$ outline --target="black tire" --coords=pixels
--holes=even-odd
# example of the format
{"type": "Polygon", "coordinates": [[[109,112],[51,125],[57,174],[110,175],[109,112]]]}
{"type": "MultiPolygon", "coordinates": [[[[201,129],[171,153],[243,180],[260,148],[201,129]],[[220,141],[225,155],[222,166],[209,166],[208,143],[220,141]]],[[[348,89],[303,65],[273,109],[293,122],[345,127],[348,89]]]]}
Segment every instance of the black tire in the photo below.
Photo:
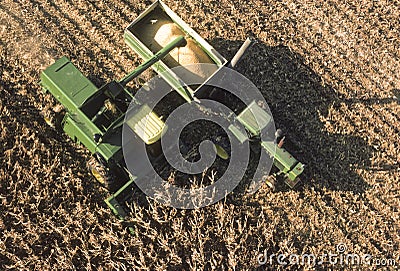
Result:
{"type": "Polygon", "coordinates": [[[115,175],[106,165],[104,161],[103,162],[99,154],[96,154],[90,158],[87,163],[87,167],[89,171],[94,177],[98,183],[108,190],[112,192],[116,191],[119,188],[118,185],[117,179],[115,175]]]}
{"type": "Polygon", "coordinates": [[[66,112],[63,108],[60,112],[56,112],[50,111],[46,113],[43,113],[43,116],[44,120],[49,126],[58,131],[61,131],[63,127],[63,120],[65,116],[66,112]]]}
{"type": "Polygon", "coordinates": [[[270,191],[274,192],[276,190],[276,186],[277,180],[275,176],[273,175],[267,175],[269,176],[265,176],[265,182],[269,188],[270,190],[270,191]]]}
{"type": "Polygon", "coordinates": [[[282,130],[281,129],[277,129],[275,133],[275,138],[279,138],[283,136],[284,135],[282,130]]]}
{"type": "Polygon", "coordinates": [[[231,147],[230,143],[229,138],[226,134],[223,134],[221,133],[212,138],[212,141],[217,149],[217,155],[221,158],[225,160],[229,159],[229,158],[231,154],[231,147]]]}

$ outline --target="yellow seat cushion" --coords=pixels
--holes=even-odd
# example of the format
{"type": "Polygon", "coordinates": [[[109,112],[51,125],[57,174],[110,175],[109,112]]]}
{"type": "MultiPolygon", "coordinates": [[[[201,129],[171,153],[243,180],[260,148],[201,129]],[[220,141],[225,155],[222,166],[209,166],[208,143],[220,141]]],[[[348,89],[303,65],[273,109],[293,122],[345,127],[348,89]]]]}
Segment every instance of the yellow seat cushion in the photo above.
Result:
{"type": "Polygon", "coordinates": [[[160,139],[166,126],[164,122],[160,119],[156,113],[152,111],[150,107],[144,104],[139,110],[126,121],[127,125],[148,145],[152,144],[160,139]]]}

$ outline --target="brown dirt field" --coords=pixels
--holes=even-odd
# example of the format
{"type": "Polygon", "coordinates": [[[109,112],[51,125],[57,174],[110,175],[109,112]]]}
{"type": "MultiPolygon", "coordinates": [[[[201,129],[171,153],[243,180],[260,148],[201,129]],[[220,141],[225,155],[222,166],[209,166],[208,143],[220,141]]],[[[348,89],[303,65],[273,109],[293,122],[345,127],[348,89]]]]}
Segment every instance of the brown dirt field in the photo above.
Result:
{"type": "MultiPolygon", "coordinates": [[[[399,268],[400,234],[399,214],[400,198],[400,108],[398,99],[400,86],[400,1],[311,1],[299,0],[277,1],[210,1],[166,1],[166,3],[229,60],[249,34],[259,40],[237,69],[255,83],[264,94],[279,126],[284,128],[298,151],[297,156],[308,165],[303,182],[295,189],[269,193],[265,186],[255,194],[242,197],[230,195],[224,201],[198,210],[182,211],[162,206],[138,194],[131,221],[136,233],[131,237],[119,221],[111,214],[103,201],[108,193],[96,184],[84,166],[90,154],[84,148],[73,143],[63,134],[46,125],[42,117],[45,111],[57,104],[51,97],[43,95],[38,84],[40,71],[64,54],[98,86],[116,77],[120,77],[142,61],[123,43],[123,30],[151,1],[73,0],[1,0],[0,6],[0,270],[12,269],[19,270],[77,269],[82,270],[245,270],[284,269],[275,260],[272,265],[258,266],[257,256],[265,250],[270,254],[335,253],[337,244],[346,244],[348,253],[371,254],[378,259],[395,259],[399,268]]],[[[377,266],[324,265],[315,267],[291,265],[291,269],[377,269],[377,266]]],[[[384,267],[393,270],[397,267],[384,267]]]]}

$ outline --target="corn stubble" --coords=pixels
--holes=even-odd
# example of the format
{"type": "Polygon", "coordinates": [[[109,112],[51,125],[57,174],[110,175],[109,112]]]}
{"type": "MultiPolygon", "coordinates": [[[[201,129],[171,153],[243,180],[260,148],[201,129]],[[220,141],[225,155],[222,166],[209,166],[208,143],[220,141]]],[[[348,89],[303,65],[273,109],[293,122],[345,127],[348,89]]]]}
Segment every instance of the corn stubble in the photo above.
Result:
{"type": "Polygon", "coordinates": [[[257,256],[265,250],[270,254],[335,253],[337,244],[345,243],[349,253],[369,253],[377,257],[399,259],[399,179],[400,106],[392,94],[400,89],[399,20],[400,4],[395,1],[385,3],[360,0],[353,4],[337,1],[251,1],[247,3],[236,1],[166,1],[168,5],[205,38],[224,56],[231,57],[249,33],[259,39],[238,69],[259,87],[269,103],[277,124],[284,129],[298,150],[296,155],[309,165],[304,180],[295,191],[283,190],[271,194],[265,185],[255,195],[230,194],[225,200],[198,210],[178,210],[160,205],[137,191],[132,206],[132,216],[123,224],[111,215],[102,200],[107,194],[86,171],[85,164],[90,155],[84,148],[72,143],[65,135],[46,124],[42,113],[56,107],[55,99],[41,93],[37,84],[39,71],[63,54],[69,56],[79,68],[98,85],[114,78],[118,78],[141,61],[123,44],[122,31],[149,3],[145,1],[75,1],[63,0],[55,2],[43,0],[21,1],[3,0],[0,6],[0,269],[33,270],[66,269],[109,270],[251,270],[269,268],[280,269],[278,265],[258,267],[257,256]],[[132,226],[135,234],[129,235],[125,226],[132,226]]]}

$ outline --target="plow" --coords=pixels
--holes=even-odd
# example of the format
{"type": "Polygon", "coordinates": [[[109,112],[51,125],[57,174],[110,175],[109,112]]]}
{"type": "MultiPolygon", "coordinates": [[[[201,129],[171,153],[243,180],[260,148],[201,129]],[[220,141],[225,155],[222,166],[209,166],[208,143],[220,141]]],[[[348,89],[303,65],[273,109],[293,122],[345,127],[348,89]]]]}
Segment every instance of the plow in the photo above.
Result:
{"type": "MultiPolygon", "coordinates": [[[[181,103],[194,103],[201,99],[215,100],[235,109],[235,121],[245,126],[245,133],[236,128],[235,122],[229,125],[229,130],[240,143],[259,137],[262,130],[272,122],[272,116],[255,101],[246,106],[236,106],[235,99],[231,99],[220,90],[206,86],[206,82],[215,77],[222,68],[234,68],[246,51],[251,48],[252,40],[247,39],[232,59],[228,61],[166,5],[161,1],[155,1],[125,29],[124,38],[127,45],[143,59],[143,63],[120,79],[111,81],[100,87],[95,86],[90,80],[83,75],[67,57],[62,57],[40,74],[40,84],[44,91],[50,93],[63,107],[63,113],[58,125],[73,141],[83,144],[93,155],[87,164],[90,172],[98,182],[110,191],[110,195],[105,201],[117,217],[124,218],[130,213],[126,203],[131,195],[138,177],[128,170],[124,156],[122,140],[122,130],[124,123],[132,130],[137,141],[145,144],[154,162],[162,161],[163,151],[160,147],[160,142],[167,128],[164,121],[169,116],[165,112],[154,110],[146,104],[136,100],[136,93],[142,89],[131,89],[127,85],[134,81],[141,85],[146,84],[140,75],[150,68],[158,75],[178,94],[181,103]],[[188,80],[174,73],[174,67],[203,63],[211,64],[215,68],[204,70],[189,67],[186,74],[204,82],[204,85],[189,87],[183,84],[188,80]],[[126,115],[129,105],[133,102],[139,103],[135,114],[126,115]]],[[[274,143],[259,141],[261,151],[265,152],[273,159],[274,171],[264,180],[273,190],[278,176],[282,176],[286,184],[292,189],[297,183],[304,169],[304,164],[298,160],[285,149],[284,135],[277,129],[274,143]]],[[[226,144],[215,142],[215,150],[218,157],[225,160],[229,159],[230,151],[226,144]]]]}

